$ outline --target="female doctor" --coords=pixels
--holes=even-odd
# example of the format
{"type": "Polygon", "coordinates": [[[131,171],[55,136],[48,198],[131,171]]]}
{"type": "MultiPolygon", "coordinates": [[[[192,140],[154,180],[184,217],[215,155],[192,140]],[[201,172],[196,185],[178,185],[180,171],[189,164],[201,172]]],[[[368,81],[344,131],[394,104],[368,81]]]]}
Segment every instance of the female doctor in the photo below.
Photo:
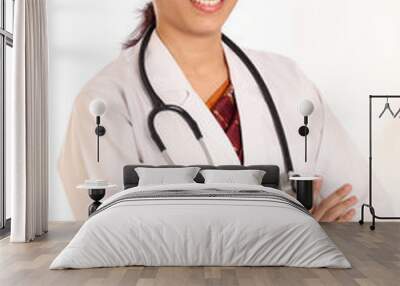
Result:
{"type": "MultiPolygon", "coordinates": [[[[151,138],[147,120],[153,106],[139,74],[139,54],[141,42],[148,27],[157,25],[151,36],[145,54],[145,68],[152,86],[162,100],[167,104],[177,105],[187,111],[197,123],[203,134],[203,140],[215,165],[233,164],[275,164],[281,167],[282,180],[287,180],[283,157],[271,114],[256,82],[247,68],[234,52],[221,42],[221,29],[238,0],[155,0],[145,6],[143,23],[127,42],[120,56],[89,81],[75,100],[64,145],[59,160],[59,170],[63,185],[76,219],[85,219],[90,201],[85,192],[76,191],[76,186],[86,179],[102,178],[122,186],[122,171],[124,166],[130,164],[167,164],[165,158],[151,138]],[[101,138],[101,158],[98,164],[96,158],[96,143],[94,131],[94,119],[88,108],[91,100],[101,98],[107,105],[107,112],[102,118],[102,124],[106,129],[106,135],[101,138]]],[[[316,88],[290,59],[273,54],[249,50],[244,51],[255,65],[268,86],[277,109],[286,135],[295,172],[301,174],[312,171],[324,178],[316,182],[315,197],[320,197],[311,211],[316,220],[345,222],[354,219],[358,199],[364,199],[367,191],[366,166],[343,129],[322,101],[316,88]],[[304,99],[312,100],[316,111],[310,116],[309,157],[308,163],[304,165],[304,138],[297,133],[304,119],[297,109],[304,99]]],[[[156,126],[174,164],[208,164],[207,157],[185,121],[174,112],[162,112],[155,119],[156,126]]]]}

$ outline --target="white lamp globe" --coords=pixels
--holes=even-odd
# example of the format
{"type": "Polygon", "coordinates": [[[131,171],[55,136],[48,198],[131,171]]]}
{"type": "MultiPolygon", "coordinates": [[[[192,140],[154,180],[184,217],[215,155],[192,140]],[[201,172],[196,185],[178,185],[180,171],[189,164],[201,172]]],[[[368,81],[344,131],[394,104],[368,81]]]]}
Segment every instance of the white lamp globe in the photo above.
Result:
{"type": "Polygon", "coordinates": [[[89,106],[89,110],[92,115],[95,116],[95,117],[104,115],[106,111],[106,104],[103,100],[99,99],[95,99],[91,101],[89,106]]]}
{"type": "Polygon", "coordinates": [[[299,109],[299,111],[304,117],[312,114],[314,110],[314,106],[312,102],[309,100],[305,100],[300,104],[299,109]]]}

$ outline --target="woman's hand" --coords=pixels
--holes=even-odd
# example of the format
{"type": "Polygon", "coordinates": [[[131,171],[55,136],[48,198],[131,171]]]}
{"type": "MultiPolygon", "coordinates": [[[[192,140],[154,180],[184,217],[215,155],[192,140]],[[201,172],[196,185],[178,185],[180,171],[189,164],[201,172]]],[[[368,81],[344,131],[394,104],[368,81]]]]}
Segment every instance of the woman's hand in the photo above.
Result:
{"type": "Polygon", "coordinates": [[[355,209],[350,207],[355,205],[358,200],[355,196],[347,197],[352,191],[352,186],[349,184],[345,184],[330,195],[324,199],[323,199],[317,204],[317,199],[320,197],[320,193],[322,184],[322,179],[314,181],[314,207],[310,211],[313,216],[317,221],[324,222],[346,222],[351,221],[355,214],[355,209]]]}

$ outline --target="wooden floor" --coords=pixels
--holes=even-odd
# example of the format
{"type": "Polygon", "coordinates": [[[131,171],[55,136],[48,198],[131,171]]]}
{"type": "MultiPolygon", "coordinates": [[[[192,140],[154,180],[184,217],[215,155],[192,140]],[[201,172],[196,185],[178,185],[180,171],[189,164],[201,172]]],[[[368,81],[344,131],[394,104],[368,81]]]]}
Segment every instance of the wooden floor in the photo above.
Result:
{"type": "Polygon", "coordinates": [[[48,235],[30,244],[9,244],[8,238],[0,241],[0,286],[8,286],[27,285],[31,286],[40,285],[68,286],[83,285],[138,285],[143,286],[164,285],[168,286],[191,285],[225,285],[229,286],[294,285],[380,285],[385,286],[400,285],[400,224],[392,223],[379,223],[375,232],[369,230],[368,225],[360,226],[356,224],[323,224],[324,228],[352,263],[353,269],[348,270],[320,269],[307,269],[276,267],[180,267],[175,268],[161,267],[134,267],[103,269],[51,271],[47,269],[51,262],[73,236],[81,225],[77,223],[52,223],[48,235]]]}

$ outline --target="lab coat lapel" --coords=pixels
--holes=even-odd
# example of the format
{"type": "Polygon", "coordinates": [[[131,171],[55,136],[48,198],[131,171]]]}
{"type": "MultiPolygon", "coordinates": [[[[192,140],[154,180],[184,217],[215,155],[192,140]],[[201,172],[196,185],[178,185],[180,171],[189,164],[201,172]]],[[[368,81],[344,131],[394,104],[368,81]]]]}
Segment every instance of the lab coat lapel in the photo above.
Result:
{"type": "MultiPolygon", "coordinates": [[[[230,68],[230,73],[231,81],[233,85],[235,93],[235,97],[238,108],[240,119],[244,159],[244,165],[257,164],[276,164],[281,165],[283,161],[272,119],[264,99],[258,86],[248,69],[232,50],[225,46],[225,53],[228,64],[230,68]]],[[[269,87],[268,79],[264,78],[269,87]]]]}
{"type": "MultiPolygon", "coordinates": [[[[199,126],[202,132],[204,142],[211,155],[214,164],[241,164],[229,139],[206,105],[196,93],[175,60],[156,33],[153,33],[146,55],[146,66],[152,85],[163,101],[167,104],[175,104],[182,107],[192,116],[199,126]]],[[[160,116],[160,131],[171,156],[174,162],[178,164],[206,164],[207,162],[198,142],[193,139],[192,133],[188,130],[179,132],[184,129],[187,129],[182,119],[169,113],[168,116],[160,116]],[[184,144],[177,144],[178,141],[184,144]]]]}

